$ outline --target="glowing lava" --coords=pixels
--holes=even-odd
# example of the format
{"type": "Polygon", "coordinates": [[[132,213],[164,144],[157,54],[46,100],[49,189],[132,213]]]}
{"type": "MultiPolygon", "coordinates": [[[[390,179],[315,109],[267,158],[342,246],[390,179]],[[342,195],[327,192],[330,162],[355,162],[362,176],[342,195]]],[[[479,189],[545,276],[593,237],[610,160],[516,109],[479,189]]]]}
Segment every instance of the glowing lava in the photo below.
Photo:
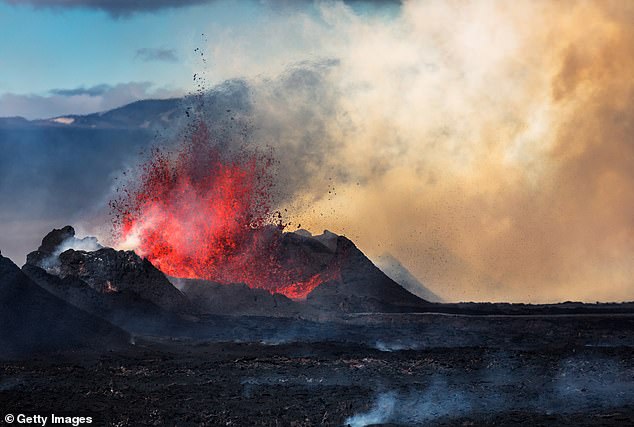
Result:
{"type": "Polygon", "coordinates": [[[285,254],[281,215],[271,213],[271,159],[256,152],[240,153],[223,150],[213,143],[206,126],[199,126],[190,139],[179,146],[176,153],[170,154],[156,149],[143,167],[138,180],[122,189],[121,197],[111,203],[115,217],[115,233],[119,245],[134,249],[167,275],[186,278],[199,278],[221,283],[245,283],[250,286],[284,294],[292,298],[303,298],[325,280],[317,271],[306,271],[300,260],[292,259],[285,254]]]}

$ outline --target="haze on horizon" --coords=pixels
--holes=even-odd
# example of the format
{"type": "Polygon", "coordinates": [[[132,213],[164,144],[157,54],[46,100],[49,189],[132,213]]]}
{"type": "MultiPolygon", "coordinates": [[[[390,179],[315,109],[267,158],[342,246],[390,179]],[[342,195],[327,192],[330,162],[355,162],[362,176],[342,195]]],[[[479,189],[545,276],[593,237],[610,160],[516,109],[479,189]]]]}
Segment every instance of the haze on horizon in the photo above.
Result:
{"type": "MultiPolygon", "coordinates": [[[[203,75],[209,87],[236,78],[248,85],[253,140],[275,149],[280,171],[280,208],[288,209],[290,219],[317,234],[324,229],[347,235],[374,260],[387,252],[402,262],[422,283],[448,301],[516,301],[529,302],[634,300],[634,128],[634,81],[634,4],[615,0],[560,3],[524,0],[508,3],[480,0],[467,1],[243,2],[238,4],[219,1],[160,2],[161,7],[123,7],[120,1],[0,1],[0,25],[9,35],[0,41],[0,111],[0,116],[48,117],[105,110],[137,99],[178,96],[195,90],[192,74],[203,75]],[[55,45],[43,52],[37,42],[54,34],[55,45]],[[33,25],[1,25],[29,18],[33,25]],[[85,41],[78,38],[89,25],[92,30],[85,41]],[[195,48],[203,49],[206,62],[202,62],[195,48]]],[[[92,209],[86,209],[83,231],[98,234],[92,209]]],[[[45,210],[37,220],[49,228],[66,224],[48,223],[45,210]]],[[[4,241],[0,227],[0,250],[13,243],[4,241]]]]}

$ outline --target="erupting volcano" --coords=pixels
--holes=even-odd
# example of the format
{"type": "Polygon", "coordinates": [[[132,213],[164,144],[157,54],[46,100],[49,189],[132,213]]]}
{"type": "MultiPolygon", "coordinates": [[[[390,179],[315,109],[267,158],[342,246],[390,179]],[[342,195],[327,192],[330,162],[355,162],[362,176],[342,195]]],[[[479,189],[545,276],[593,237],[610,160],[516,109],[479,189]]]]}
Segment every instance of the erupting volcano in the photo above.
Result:
{"type": "Polygon", "coordinates": [[[283,224],[281,214],[272,211],[272,157],[253,150],[228,150],[214,140],[206,126],[201,124],[197,126],[191,137],[181,143],[173,153],[158,149],[154,150],[142,169],[137,181],[127,183],[120,191],[120,197],[111,203],[114,216],[115,238],[120,246],[131,248],[149,260],[167,275],[183,278],[198,278],[221,283],[245,283],[249,286],[283,294],[292,298],[303,298],[318,285],[331,278],[330,269],[318,271],[302,264],[302,258],[289,257],[284,253],[283,224]]]}

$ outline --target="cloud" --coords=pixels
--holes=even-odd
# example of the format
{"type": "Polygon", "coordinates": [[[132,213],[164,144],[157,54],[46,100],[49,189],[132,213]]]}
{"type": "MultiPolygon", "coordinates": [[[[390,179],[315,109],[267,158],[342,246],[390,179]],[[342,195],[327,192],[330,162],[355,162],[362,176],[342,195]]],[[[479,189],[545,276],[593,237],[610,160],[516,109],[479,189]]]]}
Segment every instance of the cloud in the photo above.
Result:
{"type": "Polygon", "coordinates": [[[111,90],[112,90],[112,86],[105,84],[101,84],[87,88],[81,87],[73,89],[53,89],[49,91],[52,94],[66,97],[86,95],[92,97],[99,96],[111,90]]]}
{"type": "Polygon", "coordinates": [[[135,58],[147,62],[154,61],[173,62],[177,62],[178,60],[176,53],[174,49],[158,48],[141,48],[136,50],[135,58]]]}
{"type": "Polygon", "coordinates": [[[18,94],[6,93],[0,96],[0,117],[15,116],[20,116],[30,119],[39,119],[71,114],[86,114],[109,110],[138,100],[152,98],[167,98],[182,95],[182,91],[154,87],[152,83],[146,82],[131,82],[114,85],[102,84],[87,88],[82,87],[71,89],[52,89],[49,95],[18,94]]]}
{"type": "MultiPolygon", "coordinates": [[[[0,0],[6,3],[14,5],[21,5],[28,4],[37,8],[48,8],[67,9],[76,8],[95,9],[104,11],[116,17],[127,16],[134,13],[143,12],[154,12],[162,9],[177,8],[212,3],[218,0],[0,0]]],[[[261,0],[260,3],[275,7],[288,7],[300,4],[313,3],[313,0],[294,1],[286,0],[261,0]]],[[[401,0],[349,0],[345,3],[358,4],[384,5],[389,4],[400,4],[401,0]]],[[[255,3],[258,0],[251,0],[255,3]]]]}
{"type": "Polygon", "coordinates": [[[105,11],[114,16],[124,16],[139,12],[151,12],[168,8],[176,8],[208,3],[215,0],[109,0],[2,0],[6,3],[14,5],[21,5],[28,4],[37,8],[46,8],[69,9],[76,8],[95,9],[105,11]]]}

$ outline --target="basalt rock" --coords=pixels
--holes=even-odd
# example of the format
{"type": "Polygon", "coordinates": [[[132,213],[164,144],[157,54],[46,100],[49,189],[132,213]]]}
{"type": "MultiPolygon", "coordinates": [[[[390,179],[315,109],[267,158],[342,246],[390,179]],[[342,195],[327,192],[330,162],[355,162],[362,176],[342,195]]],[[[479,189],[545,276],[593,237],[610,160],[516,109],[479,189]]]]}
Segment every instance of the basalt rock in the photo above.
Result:
{"type": "Polygon", "coordinates": [[[75,234],[74,228],[70,226],[66,226],[60,229],[54,229],[43,238],[42,243],[36,251],[32,252],[27,255],[27,264],[40,265],[46,259],[52,256],[57,249],[66,240],[74,238],[75,234]]]}
{"type": "Polygon", "coordinates": [[[263,289],[253,289],[242,283],[234,284],[221,284],[209,281],[196,279],[171,279],[190,300],[199,313],[206,314],[241,315],[283,317],[293,317],[302,316],[305,310],[303,305],[292,300],[281,294],[272,294],[263,289]]]}
{"type": "Polygon", "coordinates": [[[69,276],[62,278],[48,273],[43,269],[33,265],[27,264],[22,267],[22,271],[35,283],[44,289],[72,305],[135,334],[146,334],[159,335],[181,321],[180,317],[165,310],[134,292],[129,290],[102,292],[96,290],[82,280],[74,276],[69,276]]]}
{"type": "Polygon", "coordinates": [[[279,294],[271,294],[267,290],[250,288],[244,284],[221,284],[204,280],[172,279],[189,298],[199,311],[206,314],[288,316],[318,319],[345,313],[423,311],[428,303],[405,289],[382,272],[348,239],[327,231],[320,235],[313,236],[305,230],[283,233],[278,229],[270,227],[266,247],[276,249],[265,253],[276,260],[275,264],[283,270],[298,274],[302,280],[316,276],[320,281],[305,299],[292,300],[279,294]]]}
{"type": "Polygon", "coordinates": [[[391,312],[422,311],[428,302],[412,294],[387,276],[378,268],[348,239],[342,236],[333,237],[329,234],[328,239],[331,247],[334,247],[333,260],[330,267],[338,274],[331,275],[332,279],[316,287],[307,297],[306,302],[310,305],[325,310],[337,310],[345,312],[391,312]]]}
{"type": "Polygon", "coordinates": [[[92,252],[68,250],[59,255],[59,278],[76,278],[81,280],[97,291],[103,293],[113,293],[125,291],[131,291],[167,311],[186,313],[190,311],[190,306],[187,298],[170,283],[162,272],[157,269],[146,259],[140,257],[131,251],[117,251],[111,248],[105,248],[92,252]]]}
{"type": "Polygon", "coordinates": [[[8,258],[0,256],[0,357],[20,357],[42,352],[70,350],[82,348],[103,349],[127,344],[129,340],[128,334],[104,320],[83,311],[66,302],[43,289],[33,282],[8,258]]]}
{"type": "Polygon", "coordinates": [[[310,284],[312,290],[304,300],[293,300],[265,289],[253,289],[244,284],[221,284],[209,281],[189,279],[170,279],[183,290],[177,289],[163,273],[153,266],[151,262],[130,251],[117,251],[108,247],[92,251],[69,249],[60,253],[60,248],[79,246],[86,240],[75,238],[73,227],[66,227],[46,235],[39,250],[29,255],[24,271],[43,287],[76,306],[119,324],[121,318],[153,318],[160,315],[160,310],[177,314],[245,315],[319,318],[325,313],[391,312],[422,311],[428,302],[410,293],[383,273],[348,239],[327,231],[316,237],[303,230],[285,233],[274,227],[265,230],[264,247],[276,249],[265,252],[276,260],[275,265],[289,273],[296,274],[300,280],[316,278],[319,282],[310,284]]]}
{"type": "MultiPolygon", "coordinates": [[[[27,266],[37,267],[69,283],[74,280],[82,282],[100,294],[107,294],[133,293],[141,299],[165,310],[175,313],[191,313],[192,309],[187,298],[171,284],[162,272],[157,269],[146,259],[140,257],[131,251],[118,251],[111,248],[103,248],[92,251],[68,249],[58,254],[60,246],[73,239],[72,243],[83,243],[86,239],[75,239],[73,228],[69,226],[59,230],[54,230],[45,237],[40,248],[27,256],[27,266]]],[[[24,269],[30,274],[37,275],[37,271],[29,267],[24,269]]]]}

